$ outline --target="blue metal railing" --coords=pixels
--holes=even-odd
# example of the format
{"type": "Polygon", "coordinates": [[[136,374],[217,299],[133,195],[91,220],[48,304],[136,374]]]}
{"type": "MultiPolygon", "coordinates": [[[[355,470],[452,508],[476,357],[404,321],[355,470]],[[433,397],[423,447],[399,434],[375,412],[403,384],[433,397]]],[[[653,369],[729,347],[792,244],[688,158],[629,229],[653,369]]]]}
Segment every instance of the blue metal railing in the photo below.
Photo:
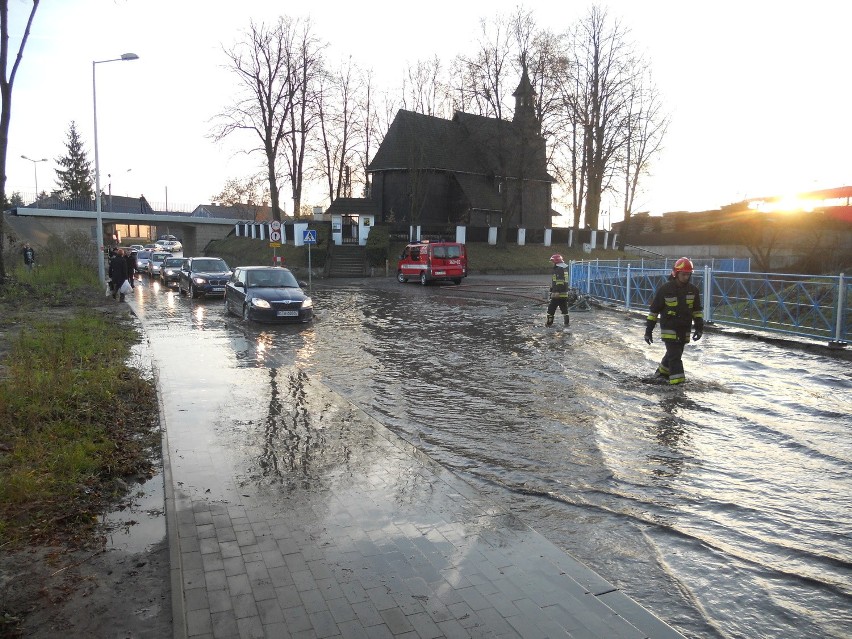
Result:
{"type": "MultiPolygon", "coordinates": [[[[726,325],[826,341],[831,345],[846,346],[852,326],[852,280],[843,275],[829,276],[761,273],[715,270],[707,263],[700,270],[697,263],[692,281],[701,289],[705,321],[726,325]]],[[[647,309],[657,288],[667,280],[671,268],[648,268],[646,264],[636,265],[627,262],[584,261],[571,263],[571,285],[596,299],[622,306],[628,311],[647,309]]]]}

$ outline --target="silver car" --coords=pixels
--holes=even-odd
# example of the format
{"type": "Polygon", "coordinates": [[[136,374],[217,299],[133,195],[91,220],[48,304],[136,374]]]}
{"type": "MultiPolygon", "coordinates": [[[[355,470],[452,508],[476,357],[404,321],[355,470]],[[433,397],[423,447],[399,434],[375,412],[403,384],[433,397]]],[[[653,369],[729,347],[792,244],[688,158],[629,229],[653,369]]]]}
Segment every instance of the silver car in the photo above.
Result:
{"type": "Polygon", "coordinates": [[[172,254],[168,252],[155,252],[152,253],[147,266],[147,273],[152,278],[159,278],[163,262],[167,258],[172,257],[172,254]]]}

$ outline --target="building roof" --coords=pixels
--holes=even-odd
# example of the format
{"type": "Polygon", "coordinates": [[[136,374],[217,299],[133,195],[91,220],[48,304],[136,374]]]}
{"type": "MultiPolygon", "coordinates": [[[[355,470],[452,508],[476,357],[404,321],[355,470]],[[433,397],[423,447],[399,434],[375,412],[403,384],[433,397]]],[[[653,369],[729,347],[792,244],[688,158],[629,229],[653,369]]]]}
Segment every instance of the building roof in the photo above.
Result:
{"type": "Polygon", "coordinates": [[[368,167],[369,172],[396,170],[432,170],[488,176],[504,176],[551,182],[556,182],[547,172],[543,162],[529,161],[524,167],[519,163],[523,156],[516,151],[523,143],[530,144],[530,139],[525,140],[521,127],[512,122],[459,112],[450,120],[403,110],[399,110],[376,154],[368,167]]]}
{"type": "Polygon", "coordinates": [[[361,215],[377,215],[379,212],[378,203],[369,198],[337,198],[331,204],[324,214],[361,215]]]}

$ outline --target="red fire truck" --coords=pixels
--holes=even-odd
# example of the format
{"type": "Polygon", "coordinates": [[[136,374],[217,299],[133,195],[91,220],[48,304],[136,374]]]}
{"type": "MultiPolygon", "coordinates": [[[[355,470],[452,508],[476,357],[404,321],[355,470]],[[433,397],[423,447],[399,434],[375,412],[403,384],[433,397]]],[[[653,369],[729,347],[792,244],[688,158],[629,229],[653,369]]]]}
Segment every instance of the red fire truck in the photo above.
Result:
{"type": "Polygon", "coordinates": [[[464,244],[452,242],[430,242],[426,240],[420,242],[408,244],[398,260],[397,278],[400,283],[404,283],[411,279],[418,280],[424,286],[434,281],[447,280],[451,281],[458,285],[467,274],[467,258],[464,244]]]}

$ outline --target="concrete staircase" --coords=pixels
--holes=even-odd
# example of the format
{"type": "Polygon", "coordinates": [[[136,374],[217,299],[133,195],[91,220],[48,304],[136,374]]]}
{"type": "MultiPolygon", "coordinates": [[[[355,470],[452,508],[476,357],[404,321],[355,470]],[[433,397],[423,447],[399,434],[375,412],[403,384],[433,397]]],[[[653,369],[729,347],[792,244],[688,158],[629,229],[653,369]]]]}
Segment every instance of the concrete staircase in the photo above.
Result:
{"type": "Polygon", "coordinates": [[[365,247],[355,244],[349,245],[337,245],[332,247],[331,252],[328,273],[328,278],[359,278],[367,276],[367,270],[366,251],[365,247]]]}

